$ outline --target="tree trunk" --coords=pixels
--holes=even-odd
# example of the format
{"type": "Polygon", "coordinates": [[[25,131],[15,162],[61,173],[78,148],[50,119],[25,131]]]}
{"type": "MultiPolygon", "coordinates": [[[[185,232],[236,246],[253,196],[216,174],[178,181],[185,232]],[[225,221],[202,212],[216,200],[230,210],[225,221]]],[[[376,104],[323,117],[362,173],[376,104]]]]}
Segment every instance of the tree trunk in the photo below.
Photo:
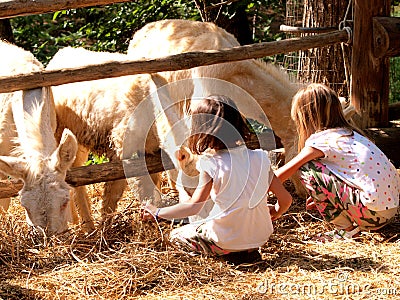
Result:
{"type": "MultiPolygon", "coordinates": [[[[389,58],[384,56],[382,57],[374,57],[378,49],[374,49],[374,39],[380,36],[374,36],[373,17],[388,17],[390,14],[390,0],[374,0],[366,2],[363,0],[354,0],[354,14],[353,43],[352,72],[352,91],[351,100],[357,112],[357,118],[352,118],[361,129],[372,127],[385,127],[389,125],[388,118],[389,78],[389,58]]],[[[381,38],[379,42],[384,42],[381,38]]]]}
{"type": "MultiPolygon", "coordinates": [[[[311,49],[300,52],[299,67],[300,73],[299,75],[301,80],[307,82],[317,82],[326,84],[334,89],[341,96],[347,97],[349,95],[348,86],[349,88],[348,75],[346,78],[346,73],[349,69],[345,69],[346,64],[350,62],[351,54],[350,47],[344,44],[339,44],[331,46],[311,49]]],[[[348,4],[348,0],[326,0],[320,1],[308,0],[304,0],[303,27],[307,27],[311,28],[318,27],[331,27],[338,28],[345,15],[348,4]]],[[[350,10],[350,14],[347,19],[352,18],[350,10]]]]}
{"type": "Polygon", "coordinates": [[[204,22],[212,22],[234,35],[241,45],[252,44],[253,42],[251,27],[246,11],[246,5],[240,3],[240,1],[231,4],[230,1],[226,1],[225,4],[221,4],[221,1],[209,0],[194,0],[197,7],[204,22]]]}
{"type": "Polygon", "coordinates": [[[0,38],[9,41],[10,43],[14,43],[14,38],[11,26],[10,20],[8,19],[0,19],[0,38]]]}

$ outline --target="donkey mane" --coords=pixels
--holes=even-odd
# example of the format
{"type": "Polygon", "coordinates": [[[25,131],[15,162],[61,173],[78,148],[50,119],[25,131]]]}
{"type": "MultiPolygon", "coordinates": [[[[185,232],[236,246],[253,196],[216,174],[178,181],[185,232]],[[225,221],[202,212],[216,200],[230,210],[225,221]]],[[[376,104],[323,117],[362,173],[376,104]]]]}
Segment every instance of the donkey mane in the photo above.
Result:
{"type": "Polygon", "coordinates": [[[274,78],[283,85],[286,86],[289,84],[294,84],[294,82],[292,81],[287,73],[282,71],[279,67],[274,64],[270,63],[266,63],[266,62],[260,59],[254,59],[253,62],[263,70],[274,78]]]}
{"type": "Polygon", "coordinates": [[[44,128],[42,113],[45,108],[43,103],[36,103],[33,104],[31,114],[24,112],[24,121],[26,133],[26,137],[21,137],[18,133],[14,139],[15,146],[11,154],[18,157],[24,158],[27,162],[24,166],[25,172],[27,176],[26,183],[30,184],[34,184],[42,178],[43,174],[43,169],[45,166],[45,162],[50,158],[51,150],[55,147],[55,142],[51,140],[44,141],[42,131],[47,130],[51,131],[51,128],[44,128]]]}
{"type": "MultiPolygon", "coordinates": [[[[67,129],[62,132],[59,144],[55,138],[56,120],[55,105],[51,87],[37,88],[0,94],[0,179],[8,175],[14,178],[20,178],[23,182],[23,187],[19,194],[20,202],[26,212],[27,223],[35,228],[36,232],[40,234],[53,234],[62,232],[68,228],[69,210],[69,187],[65,180],[66,172],[75,158],[77,150],[77,142],[75,136],[67,129]]],[[[44,70],[43,65],[29,52],[13,44],[0,40],[0,76],[6,76],[29,73],[44,70]]],[[[0,207],[6,211],[9,207],[11,198],[1,198],[0,207]]]]}
{"type": "MultiPolygon", "coordinates": [[[[15,136],[12,140],[15,148],[11,150],[11,155],[25,159],[27,164],[22,165],[27,175],[26,182],[33,184],[41,178],[40,174],[43,174],[44,162],[51,154],[56,147],[55,139],[50,139],[42,140],[46,137],[53,136],[52,130],[44,115],[50,116],[49,107],[37,101],[29,104],[29,113],[18,110],[19,117],[18,124],[19,122],[25,131],[23,134],[16,132],[15,136]]],[[[35,58],[33,54],[2,39],[0,45],[0,51],[5,59],[0,60],[0,75],[8,76],[10,75],[40,71],[44,69],[43,65],[35,58]]],[[[24,93],[34,92],[34,90],[29,91],[17,91],[6,94],[7,100],[17,106],[16,102],[23,98],[24,93]]],[[[50,88],[45,88],[40,92],[46,93],[50,96],[50,88]]]]}

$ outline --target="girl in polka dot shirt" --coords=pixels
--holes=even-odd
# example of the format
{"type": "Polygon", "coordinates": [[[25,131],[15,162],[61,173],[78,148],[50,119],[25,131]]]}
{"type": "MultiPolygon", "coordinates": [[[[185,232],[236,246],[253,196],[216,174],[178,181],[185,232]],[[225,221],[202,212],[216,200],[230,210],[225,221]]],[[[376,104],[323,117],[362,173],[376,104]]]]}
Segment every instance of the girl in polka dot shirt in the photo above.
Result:
{"type": "Polygon", "coordinates": [[[324,219],[335,226],[335,230],[322,236],[324,240],[333,238],[356,237],[360,231],[376,230],[387,224],[396,214],[399,206],[400,178],[395,167],[381,150],[345,119],[339,99],[333,90],[322,84],[311,84],[300,91],[293,97],[291,115],[296,125],[299,136],[298,144],[299,154],[275,172],[280,181],[285,181],[299,170],[303,184],[310,196],[306,202],[306,208],[316,208],[324,219]]]}

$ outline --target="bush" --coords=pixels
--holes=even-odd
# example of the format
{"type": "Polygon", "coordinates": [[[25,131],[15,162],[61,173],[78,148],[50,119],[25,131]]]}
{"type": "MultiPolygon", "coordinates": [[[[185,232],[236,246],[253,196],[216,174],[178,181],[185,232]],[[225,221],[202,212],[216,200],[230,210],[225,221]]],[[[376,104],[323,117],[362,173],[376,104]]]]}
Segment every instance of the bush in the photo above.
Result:
{"type": "Polygon", "coordinates": [[[149,22],[169,18],[178,18],[197,19],[197,12],[192,6],[176,1],[167,0],[143,1],[115,4],[92,8],[83,8],[60,11],[53,14],[46,14],[18,17],[11,19],[16,44],[33,53],[42,63],[46,64],[56,52],[60,48],[67,46],[81,46],[93,51],[126,52],[129,41],[134,32],[149,22]]]}

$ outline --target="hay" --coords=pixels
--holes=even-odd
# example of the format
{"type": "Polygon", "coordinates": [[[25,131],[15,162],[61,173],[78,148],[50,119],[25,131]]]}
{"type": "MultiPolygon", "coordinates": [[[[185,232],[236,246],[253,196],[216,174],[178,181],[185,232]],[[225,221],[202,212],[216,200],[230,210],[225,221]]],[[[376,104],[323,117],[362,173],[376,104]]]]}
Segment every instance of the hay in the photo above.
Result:
{"type": "MultiPolygon", "coordinates": [[[[76,227],[61,235],[46,239],[39,239],[31,235],[26,224],[23,210],[15,199],[9,214],[0,216],[0,299],[283,299],[379,299],[379,297],[394,298],[400,294],[399,220],[377,233],[363,234],[360,242],[350,242],[336,241],[322,244],[309,241],[311,236],[331,229],[314,214],[304,211],[304,200],[297,198],[289,212],[276,222],[275,234],[261,250],[263,260],[253,265],[232,266],[223,261],[199,255],[194,256],[173,248],[166,241],[166,237],[173,226],[170,222],[155,223],[141,222],[139,204],[130,193],[126,193],[117,213],[108,217],[91,235],[86,235],[76,227]]],[[[95,185],[90,188],[96,209],[102,185],[95,185]]]]}

